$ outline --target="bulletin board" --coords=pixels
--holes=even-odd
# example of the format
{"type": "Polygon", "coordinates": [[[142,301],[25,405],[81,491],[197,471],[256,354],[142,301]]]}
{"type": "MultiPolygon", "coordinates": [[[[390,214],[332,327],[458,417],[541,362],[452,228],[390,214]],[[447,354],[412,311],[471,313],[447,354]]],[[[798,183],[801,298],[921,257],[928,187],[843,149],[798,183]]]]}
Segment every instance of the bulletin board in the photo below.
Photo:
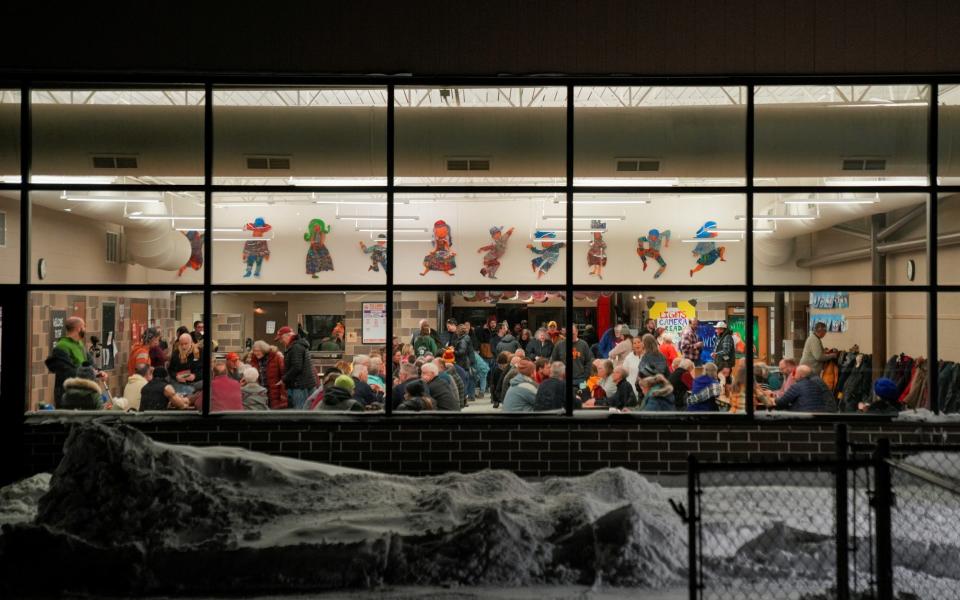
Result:
{"type": "Polygon", "coordinates": [[[386,310],[386,303],[382,302],[364,302],[362,305],[362,323],[361,332],[362,344],[367,345],[386,344],[386,323],[387,319],[386,310]]]}

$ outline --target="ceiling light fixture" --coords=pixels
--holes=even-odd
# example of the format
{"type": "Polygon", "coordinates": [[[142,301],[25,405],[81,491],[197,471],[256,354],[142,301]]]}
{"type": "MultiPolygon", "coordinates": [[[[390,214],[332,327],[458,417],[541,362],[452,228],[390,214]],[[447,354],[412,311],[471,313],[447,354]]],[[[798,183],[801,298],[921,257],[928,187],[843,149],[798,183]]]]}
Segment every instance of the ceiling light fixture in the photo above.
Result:
{"type": "MultiPolygon", "coordinates": [[[[754,216],[753,219],[756,220],[783,221],[795,221],[814,220],[818,218],[817,216],[813,215],[809,216],[789,215],[770,215],[766,216],[754,216]]],[[[742,221],[747,218],[743,215],[736,215],[734,219],[742,221]]]]}
{"type": "MultiPolygon", "coordinates": [[[[334,217],[338,220],[367,221],[387,221],[387,216],[375,217],[343,215],[337,215],[334,217]]],[[[395,215],[394,218],[395,221],[418,221],[420,216],[395,215]]]]}
{"type": "MultiPolygon", "coordinates": [[[[394,227],[394,231],[413,232],[426,232],[429,230],[426,228],[410,227],[394,227]]],[[[387,233],[387,229],[383,228],[357,228],[354,230],[360,232],[377,233],[387,233]]]]}
{"type": "MultiPolygon", "coordinates": [[[[32,175],[29,182],[36,184],[59,184],[96,185],[105,185],[114,183],[117,178],[109,176],[58,176],[32,175]]],[[[13,176],[3,176],[3,183],[21,183],[21,178],[18,174],[13,176]]]]}
{"type": "Polygon", "coordinates": [[[313,186],[317,187],[332,186],[386,186],[386,178],[301,178],[289,177],[288,184],[296,186],[313,186]]]}
{"type": "Polygon", "coordinates": [[[95,202],[110,203],[122,203],[145,204],[156,204],[161,203],[162,199],[158,198],[126,197],[99,197],[83,196],[83,197],[64,195],[60,195],[60,199],[72,202],[82,202],[91,203],[95,202]]]}
{"type": "MultiPolygon", "coordinates": [[[[244,231],[243,228],[213,228],[209,231],[216,232],[240,232],[244,231]]],[[[195,228],[183,227],[178,227],[174,229],[177,231],[195,231],[195,228]]]]}
{"type": "Polygon", "coordinates": [[[867,205],[876,204],[879,202],[874,199],[855,199],[853,200],[784,200],[782,204],[789,205],[816,205],[825,206],[834,205],[867,205]]]}
{"type": "MultiPolygon", "coordinates": [[[[599,220],[614,220],[623,221],[626,217],[622,215],[593,215],[595,216],[583,217],[573,216],[572,219],[576,221],[578,220],[582,221],[599,220]]],[[[565,220],[568,218],[564,215],[542,215],[541,219],[546,221],[553,220],[565,220]]]]}
{"type": "Polygon", "coordinates": [[[650,200],[582,200],[574,198],[574,203],[578,205],[648,205],[653,202],[650,200]]]}
{"type": "Polygon", "coordinates": [[[375,206],[385,206],[387,201],[373,201],[333,200],[314,200],[313,203],[317,205],[349,205],[364,206],[368,205],[375,206]]]}
{"type": "Polygon", "coordinates": [[[127,218],[134,220],[204,220],[205,217],[201,216],[186,216],[164,215],[153,215],[135,214],[131,213],[127,218]]]}
{"type": "Polygon", "coordinates": [[[234,208],[257,207],[266,207],[271,206],[271,203],[265,202],[222,202],[218,203],[214,203],[214,207],[219,208],[234,208]]]}
{"type": "Polygon", "coordinates": [[[716,242],[729,242],[733,243],[740,242],[743,240],[740,238],[706,238],[702,239],[694,238],[688,239],[682,239],[681,241],[684,243],[716,242]]]}
{"type": "Polygon", "coordinates": [[[928,183],[927,179],[922,177],[904,177],[882,178],[831,177],[824,178],[825,185],[846,186],[926,186],[928,183]]]}
{"type": "Polygon", "coordinates": [[[676,178],[574,178],[574,185],[591,186],[601,186],[608,187],[619,186],[642,187],[668,187],[677,186],[680,181],[676,178]]]}

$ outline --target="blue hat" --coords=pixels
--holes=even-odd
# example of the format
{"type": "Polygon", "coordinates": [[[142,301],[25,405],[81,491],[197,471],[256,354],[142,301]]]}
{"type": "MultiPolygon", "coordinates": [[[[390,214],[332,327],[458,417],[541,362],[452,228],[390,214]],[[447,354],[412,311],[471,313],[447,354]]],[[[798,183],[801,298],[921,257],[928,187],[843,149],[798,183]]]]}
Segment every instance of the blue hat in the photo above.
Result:
{"type": "Polygon", "coordinates": [[[648,234],[649,237],[659,237],[661,232],[657,229],[651,229],[648,234]]]}
{"type": "Polygon", "coordinates": [[[551,231],[537,230],[535,233],[535,239],[556,239],[556,232],[551,231]]]}
{"type": "Polygon", "coordinates": [[[704,239],[716,237],[717,233],[713,230],[717,228],[717,223],[714,221],[707,221],[697,232],[695,237],[699,239],[704,239]]]}
{"type": "Polygon", "coordinates": [[[881,399],[893,403],[898,402],[898,389],[895,382],[888,378],[879,378],[874,385],[874,393],[881,399]]]}
{"type": "Polygon", "coordinates": [[[257,217],[254,221],[254,226],[260,228],[260,227],[264,227],[266,225],[265,221],[263,217],[257,217]]]}

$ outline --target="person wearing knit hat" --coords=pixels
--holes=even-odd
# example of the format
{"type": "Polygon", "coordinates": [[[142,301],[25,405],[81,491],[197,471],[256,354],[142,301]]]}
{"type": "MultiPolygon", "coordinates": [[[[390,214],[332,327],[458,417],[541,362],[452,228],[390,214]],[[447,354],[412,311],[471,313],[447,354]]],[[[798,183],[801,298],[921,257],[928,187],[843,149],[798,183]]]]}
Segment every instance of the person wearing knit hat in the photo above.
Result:
{"type": "Polygon", "coordinates": [[[899,395],[896,383],[889,378],[883,377],[877,380],[874,384],[874,389],[875,399],[870,403],[860,403],[859,410],[874,413],[894,413],[899,412],[900,408],[899,401],[899,395]]]}
{"type": "Polygon", "coordinates": [[[332,386],[324,389],[322,402],[317,406],[317,410],[326,411],[352,411],[363,412],[363,405],[352,397],[354,392],[355,384],[354,380],[348,375],[343,374],[336,377],[332,386]]]}
{"type": "Polygon", "coordinates": [[[454,349],[451,347],[447,347],[443,352],[442,357],[443,361],[448,364],[455,363],[456,358],[454,349]]]}
{"type": "Polygon", "coordinates": [[[516,364],[517,374],[510,381],[509,387],[504,395],[502,410],[506,412],[534,412],[536,405],[537,384],[534,379],[535,364],[528,360],[522,359],[516,364]]]}

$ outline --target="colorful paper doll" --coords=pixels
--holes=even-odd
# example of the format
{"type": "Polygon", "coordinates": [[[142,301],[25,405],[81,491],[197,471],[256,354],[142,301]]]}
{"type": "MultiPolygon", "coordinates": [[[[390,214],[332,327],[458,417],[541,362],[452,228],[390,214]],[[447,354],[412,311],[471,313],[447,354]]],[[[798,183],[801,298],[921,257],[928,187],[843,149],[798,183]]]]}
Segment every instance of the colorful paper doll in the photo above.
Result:
{"type": "Polygon", "coordinates": [[[444,220],[439,220],[434,223],[432,240],[434,247],[424,258],[423,262],[424,268],[420,275],[423,276],[431,270],[443,272],[449,276],[453,276],[452,270],[456,268],[456,252],[452,251],[452,235],[450,227],[444,220]]]}
{"type": "Polygon", "coordinates": [[[259,278],[261,274],[261,270],[264,260],[269,260],[270,254],[267,240],[263,239],[264,235],[272,229],[272,226],[266,223],[262,217],[257,217],[254,222],[245,224],[244,230],[251,232],[253,239],[245,241],[243,248],[242,259],[246,266],[246,270],[243,277],[248,278],[252,276],[259,278]]]}
{"type": "MultiPolygon", "coordinates": [[[[724,263],[726,247],[718,246],[714,241],[703,241],[697,243],[691,254],[697,257],[697,263],[694,268],[690,270],[690,276],[701,270],[706,266],[714,264],[718,259],[724,263]]],[[[696,239],[708,240],[717,236],[716,228],[718,224],[714,221],[707,221],[696,233],[696,239]]]]}
{"type": "Polygon", "coordinates": [[[590,275],[595,275],[602,279],[603,275],[603,268],[607,265],[606,243],[603,239],[603,232],[607,224],[599,221],[594,221],[591,227],[592,231],[592,238],[589,245],[587,253],[587,262],[590,269],[590,275]]]}
{"type": "Polygon", "coordinates": [[[363,252],[369,256],[371,263],[367,271],[379,272],[381,265],[385,271],[387,268],[387,258],[386,235],[381,233],[377,237],[377,242],[368,246],[362,241],[359,242],[360,247],[363,252]]]}
{"type": "Polygon", "coordinates": [[[527,248],[531,250],[536,255],[531,261],[532,271],[537,274],[537,279],[540,279],[559,259],[560,251],[565,247],[565,243],[552,241],[556,238],[556,233],[552,231],[546,231],[538,230],[535,234],[535,239],[540,241],[541,247],[536,247],[532,244],[528,244],[527,248]]]}
{"type": "Polygon", "coordinates": [[[637,254],[641,259],[643,266],[643,271],[646,271],[648,264],[647,259],[655,260],[659,265],[659,268],[654,275],[654,279],[658,279],[665,271],[667,264],[661,254],[662,248],[668,248],[671,234],[670,230],[666,230],[662,232],[656,229],[651,229],[646,236],[642,236],[638,237],[637,248],[637,254]]]}
{"type": "Polygon", "coordinates": [[[204,233],[194,230],[183,232],[190,244],[191,250],[191,255],[187,262],[178,269],[178,277],[182,275],[187,268],[191,268],[194,270],[200,270],[203,265],[203,251],[204,233]]]}
{"type": "Polygon", "coordinates": [[[496,273],[501,265],[500,260],[506,251],[507,243],[514,231],[514,227],[509,228],[506,232],[503,232],[503,226],[494,226],[489,229],[492,243],[479,248],[477,252],[486,252],[483,258],[483,266],[480,271],[482,276],[492,279],[496,279],[496,273]]]}
{"type": "Polygon", "coordinates": [[[307,230],[304,235],[304,240],[310,243],[306,256],[306,273],[310,275],[314,280],[318,278],[318,272],[335,270],[331,255],[325,244],[326,235],[330,232],[331,228],[321,219],[313,219],[309,222],[307,230]]]}

